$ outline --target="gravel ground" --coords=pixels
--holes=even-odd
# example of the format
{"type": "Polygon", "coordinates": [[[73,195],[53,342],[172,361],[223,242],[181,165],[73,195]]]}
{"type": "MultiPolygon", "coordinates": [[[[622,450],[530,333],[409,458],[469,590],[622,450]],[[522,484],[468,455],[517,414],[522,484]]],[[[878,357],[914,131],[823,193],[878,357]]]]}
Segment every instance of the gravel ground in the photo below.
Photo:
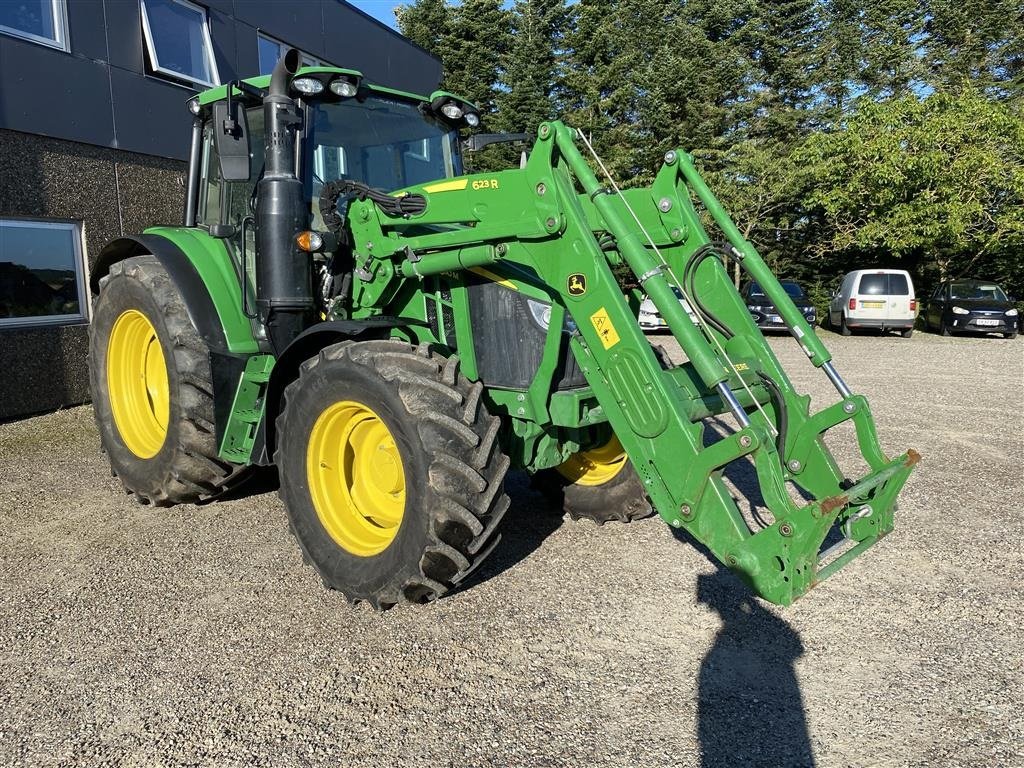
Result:
{"type": "MultiPolygon", "coordinates": [[[[743,587],[655,518],[626,526],[564,522],[518,477],[511,481],[514,515],[503,543],[472,585],[429,607],[404,606],[380,616],[323,590],[285,531],[283,510],[273,492],[197,507],[150,509],[133,504],[109,475],[88,408],[76,409],[0,426],[0,588],[0,765],[691,766],[1024,766],[1022,543],[1024,539],[1023,342],[994,339],[825,336],[848,383],[871,398],[883,445],[892,455],[915,446],[925,457],[904,491],[895,534],[788,610],[751,599],[743,587]]],[[[787,338],[771,340],[796,382],[822,404],[832,401],[829,387],[787,338]]],[[[841,460],[850,456],[850,437],[832,442],[841,460]]]]}

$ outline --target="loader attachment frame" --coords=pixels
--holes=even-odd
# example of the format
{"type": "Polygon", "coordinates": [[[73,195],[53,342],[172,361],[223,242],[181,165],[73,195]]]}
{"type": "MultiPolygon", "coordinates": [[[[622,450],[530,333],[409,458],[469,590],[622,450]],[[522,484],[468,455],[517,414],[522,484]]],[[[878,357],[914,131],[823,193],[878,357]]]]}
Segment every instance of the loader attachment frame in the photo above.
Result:
{"type": "MultiPolygon", "coordinates": [[[[919,457],[913,450],[891,459],[881,450],[866,397],[852,392],[832,365],[830,354],[750,242],[743,238],[683,150],[670,151],[650,187],[620,191],[609,176],[601,181],[581,149],[588,142],[558,121],[542,124],[525,167],[412,187],[397,194],[424,197],[421,214],[387,213],[371,200],[351,202],[349,217],[360,276],[353,291],[354,316],[371,316],[387,307],[405,280],[469,269],[512,269],[535,276],[553,304],[552,323],[567,314],[573,322],[569,345],[605,417],[627,453],[660,516],[673,527],[683,529],[744,578],[761,597],[784,606],[830,576],[891,531],[896,499],[919,457]],[[837,389],[838,401],[812,414],[809,396],[798,393],[747,310],[719,258],[726,251],[762,287],[810,361],[837,389]],[[611,267],[625,263],[656,306],[688,359],[681,365],[665,366],[647,341],[611,267]],[[722,476],[728,464],[749,459],[772,522],[759,529],[747,523],[722,476]],[[849,420],[869,471],[862,478],[848,479],[822,440],[823,433],[849,420]],[[733,429],[713,443],[705,439],[707,418],[732,416],[733,429]],[[716,244],[702,226],[699,204],[727,239],[716,244]],[[681,290],[696,314],[695,322],[680,304],[673,288],[681,290]],[[799,490],[798,502],[786,487],[789,482],[799,490]]],[[[519,400],[532,407],[528,417],[544,421],[552,393],[520,392],[519,400]]]]}

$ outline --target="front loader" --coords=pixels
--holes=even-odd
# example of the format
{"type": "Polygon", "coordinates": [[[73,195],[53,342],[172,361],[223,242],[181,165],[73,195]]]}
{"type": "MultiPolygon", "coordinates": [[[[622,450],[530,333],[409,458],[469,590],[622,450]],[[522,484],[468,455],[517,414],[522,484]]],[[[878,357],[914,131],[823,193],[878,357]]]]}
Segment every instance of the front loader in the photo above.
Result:
{"type": "MultiPolygon", "coordinates": [[[[441,90],[425,97],[373,85],[354,70],[299,66],[298,52],[289,51],[271,74],[203,92],[188,103],[194,117],[184,222],[111,242],[92,273],[96,301],[89,348],[94,405],[104,447],[124,487],[143,502],[161,505],[209,499],[242,480],[253,466],[276,465],[290,529],[327,586],[380,608],[435,599],[464,580],[496,546],[509,501],[502,484],[509,468],[528,471],[575,517],[626,522],[656,511],[669,525],[685,530],[768,601],[787,605],[891,532],[897,496],[918,457],[912,450],[890,459],[880,447],[867,401],[844,384],[823,344],[758,254],[732,223],[683,150],[669,152],[650,187],[621,190],[584,137],[558,121],[542,123],[520,168],[465,175],[460,131],[480,124],[474,105],[441,90]],[[837,389],[836,402],[812,413],[809,397],[798,393],[749,314],[722,264],[728,256],[762,286],[810,361],[837,389]],[[627,270],[654,302],[687,358],[670,363],[647,342],[636,320],[641,291],[621,288],[614,271],[627,270]],[[722,476],[733,462],[752,462],[768,519],[752,525],[743,517],[722,476]],[[868,473],[850,480],[825,445],[825,431],[852,421],[868,473]],[[704,438],[710,421],[727,433],[713,443],[704,438]],[[714,240],[702,224],[702,212],[721,234],[714,240]]],[[[525,137],[477,133],[473,146],[525,137]]]]}

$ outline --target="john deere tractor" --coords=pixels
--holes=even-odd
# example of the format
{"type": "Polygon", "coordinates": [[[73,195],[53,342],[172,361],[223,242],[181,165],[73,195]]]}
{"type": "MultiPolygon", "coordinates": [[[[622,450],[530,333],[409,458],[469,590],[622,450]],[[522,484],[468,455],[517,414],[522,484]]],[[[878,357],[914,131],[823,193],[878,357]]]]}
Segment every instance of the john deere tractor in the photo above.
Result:
{"type": "Polygon", "coordinates": [[[629,521],[655,510],[669,525],[684,530],[771,602],[789,604],[891,531],[896,498],[918,457],[912,450],[892,459],[881,451],[866,398],[852,392],[830,363],[830,355],[751,244],[742,237],[682,150],[668,152],[650,187],[621,190],[584,137],[558,121],[540,124],[535,136],[469,133],[481,121],[476,107],[450,92],[414,95],[368,83],[357,70],[300,66],[299,53],[289,50],[269,76],[237,81],[196,95],[183,226],[156,227],[106,245],[92,275],[95,306],[89,356],[96,417],[113,470],[138,501],[159,506],[210,499],[241,480],[252,467],[276,465],[290,527],[304,555],[329,587],[380,608],[435,599],[462,581],[493,551],[510,502],[502,487],[510,467],[533,473],[573,517],[629,521]],[[760,284],[808,358],[835,385],[837,401],[813,413],[756,327],[722,264],[727,255],[760,284]],[[518,169],[465,175],[462,151],[508,140],[528,144],[518,169]],[[766,513],[760,525],[745,519],[722,476],[728,464],[752,462],[766,513]],[[636,320],[642,295],[650,296],[688,359],[670,363],[647,342],[636,320]],[[849,480],[823,442],[823,432],[852,420],[868,473],[849,480]],[[628,270],[637,288],[622,288],[614,273],[628,270]],[[709,419],[724,436],[705,441],[709,419]],[[702,215],[715,224],[716,240],[702,226],[702,215]]]}

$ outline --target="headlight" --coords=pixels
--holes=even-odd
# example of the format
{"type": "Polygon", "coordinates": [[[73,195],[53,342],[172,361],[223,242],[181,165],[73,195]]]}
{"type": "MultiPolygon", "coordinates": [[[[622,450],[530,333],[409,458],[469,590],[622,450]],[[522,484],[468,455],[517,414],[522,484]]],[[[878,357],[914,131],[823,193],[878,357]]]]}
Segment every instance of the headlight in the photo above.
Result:
{"type": "Polygon", "coordinates": [[[186,103],[191,114],[195,115],[199,115],[201,108],[198,97],[196,97],[191,99],[186,103]]]}
{"type": "Polygon", "coordinates": [[[480,119],[478,114],[474,112],[468,112],[465,116],[466,123],[470,127],[477,127],[480,123],[480,119]]]}
{"type": "Polygon", "coordinates": [[[338,96],[347,98],[355,96],[358,90],[356,84],[343,78],[339,78],[332,81],[329,86],[332,93],[338,96]]]}
{"type": "Polygon", "coordinates": [[[313,95],[321,93],[324,89],[323,83],[318,79],[306,77],[301,77],[292,81],[291,85],[295,90],[304,95],[313,95]]]}
{"type": "Polygon", "coordinates": [[[958,306],[952,306],[952,313],[960,315],[965,315],[969,314],[969,310],[962,308],[958,306]]]}
{"type": "Polygon", "coordinates": [[[452,120],[459,120],[463,115],[463,110],[456,102],[448,102],[441,107],[441,112],[447,117],[452,120]]]}
{"type": "Polygon", "coordinates": [[[549,328],[551,316],[551,305],[531,299],[527,299],[528,305],[534,320],[545,330],[549,328]]]}
{"type": "Polygon", "coordinates": [[[1018,315],[1018,309],[1017,311],[1016,307],[1005,312],[1005,315],[1008,316],[1014,317],[1018,315]]]}

